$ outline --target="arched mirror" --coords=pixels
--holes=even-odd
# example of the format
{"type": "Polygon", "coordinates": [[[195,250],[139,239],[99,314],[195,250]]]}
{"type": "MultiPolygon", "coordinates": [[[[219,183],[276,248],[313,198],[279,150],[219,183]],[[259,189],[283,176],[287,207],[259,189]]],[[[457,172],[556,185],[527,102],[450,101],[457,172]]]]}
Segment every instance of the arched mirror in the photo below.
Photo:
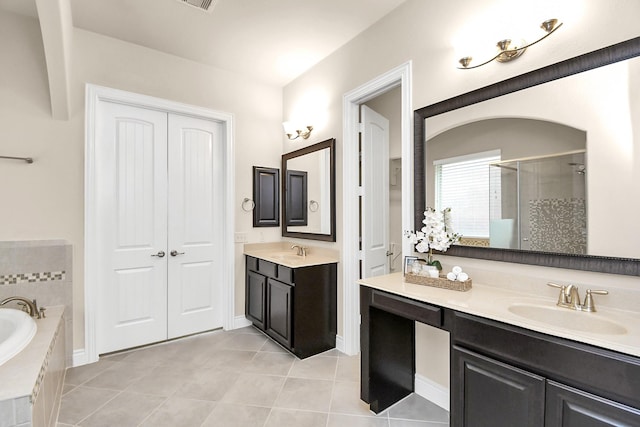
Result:
{"type": "Polygon", "coordinates": [[[282,169],[283,173],[282,200],[283,219],[282,224],[282,235],[288,237],[336,242],[335,205],[335,155],[334,151],[335,139],[330,139],[319,143],[282,155],[282,169]]]}
{"type": "Polygon", "coordinates": [[[640,37],[631,40],[531,72],[415,111],[415,225],[421,224],[425,206],[452,207],[454,217],[469,212],[473,223],[460,225],[463,236],[461,243],[450,248],[447,255],[640,276],[640,256],[637,243],[640,239],[640,224],[637,219],[640,206],[640,60],[640,37]],[[479,163],[477,178],[463,180],[472,176],[471,164],[479,163]]]}

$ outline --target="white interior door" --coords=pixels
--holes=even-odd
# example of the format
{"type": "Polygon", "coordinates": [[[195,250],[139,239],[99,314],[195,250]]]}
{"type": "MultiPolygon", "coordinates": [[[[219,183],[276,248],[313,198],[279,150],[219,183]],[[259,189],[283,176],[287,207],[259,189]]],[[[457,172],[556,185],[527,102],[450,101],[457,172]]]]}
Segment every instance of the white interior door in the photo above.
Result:
{"type": "Polygon", "coordinates": [[[99,285],[100,306],[97,318],[97,347],[99,354],[154,342],[166,339],[167,311],[167,258],[166,253],[167,207],[167,168],[162,166],[167,163],[167,115],[161,112],[101,101],[98,106],[98,113],[101,118],[97,124],[96,165],[98,211],[100,264],[99,285]]]}
{"type": "Polygon", "coordinates": [[[222,198],[222,154],[223,142],[222,127],[220,123],[181,115],[169,114],[169,191],[168,278],[168,339],[206,330],[222,327],[222,268],[219,263],[221,256],[220,250],[222,215],[219,202],[222,198]]]}
{"type": "Polygon", "coordinates": [[[223,125],[213,121],[109,102],[99,102],[98,107],[96,157],[97,195],[101,208],[98,213],[100,264],[99,304],[97,349],[99,354],[111,352],[221,327],[223,323],[221,248],[223,215],[223,125]]]}
{"type": "Polygon", "coordinates": [[[361,123],[363,124],[361,160],[363,194],[361,219],[362,223],[362,274],[365,278],[389,273],[389,265],[387,253],[389,245],[389,121],[384,117],[365,105],[361,105],[361,123]]]}

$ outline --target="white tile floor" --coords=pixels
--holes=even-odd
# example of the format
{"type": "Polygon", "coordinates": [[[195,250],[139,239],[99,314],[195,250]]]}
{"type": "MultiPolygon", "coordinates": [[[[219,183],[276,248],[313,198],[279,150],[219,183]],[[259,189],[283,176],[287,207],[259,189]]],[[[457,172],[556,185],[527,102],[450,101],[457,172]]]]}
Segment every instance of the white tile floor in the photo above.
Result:
{"type": "Polygon", "coordinates": [[[359,398],[359,358],[347,356],[335,350],[303,360],[294,357],[257,330],[251,327],[229,332],[215,332],[101,358],[97,363],[67,370],[58,427],[87,426],[124,427],[128,426],[179,427],[203,426],[240,427],[317,427],[444,427],[448,426],[448,412],[416,395],[412,395],[376,417],[359,398]]]}

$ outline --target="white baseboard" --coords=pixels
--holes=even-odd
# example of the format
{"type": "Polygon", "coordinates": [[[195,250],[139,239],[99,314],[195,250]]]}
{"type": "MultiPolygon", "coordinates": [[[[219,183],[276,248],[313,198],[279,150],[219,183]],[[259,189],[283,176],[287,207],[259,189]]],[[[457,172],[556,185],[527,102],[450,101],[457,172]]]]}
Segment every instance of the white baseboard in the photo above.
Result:
{"type": "Polygon", "coordinates": [[[449,390],[445,387],[423,376],[416,374],[415,377],[415,393],[448,411],[450,410],[449,390]]]}
{"type": "Polygon", "coordinates": [[[345,348],[344,339],[342,336],[336,335],[336,349],[341,352],[344,353],[345,353],[345,348]]]}
{"type": "Polygon", "coordinates": [[[88,358],[86,352],[84,348],[80,349],[74,349],[73,352],[71,364],[69,367],[75,367],[84,365],[89,363],[88,358]]]}
{"type": "Polygon", "coordinates": [[[234,317],[234,321],[233,324],[232,329],[238,329],[250,326],[252,325],[252,322],[247,319],[244,315],[240,315],[242,316],[238,316],[234,317]]]}

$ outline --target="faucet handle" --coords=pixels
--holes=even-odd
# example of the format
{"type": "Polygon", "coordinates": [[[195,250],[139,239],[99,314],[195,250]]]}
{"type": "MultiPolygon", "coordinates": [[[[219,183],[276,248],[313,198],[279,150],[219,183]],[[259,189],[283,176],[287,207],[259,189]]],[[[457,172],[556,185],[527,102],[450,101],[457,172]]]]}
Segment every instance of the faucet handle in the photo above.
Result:
{"type": "Polygon", "coordinates": [[[584,303],[582,307],[583,312],[584,311],[591,312],[596,312],[596,310],[593,299],[592,294],[607,295],[609,292],[605,290],[595,290],[587,289],[584,303]]]}
{"type": "Polygon", "coordinates": [[[557,305],[566,304],[568,304],[567,288],[568,287],[564,285],[560,285],[552,282],[548,282],[547,284],[548,286],[560,289],[560,293],[558,299],[557,305]]]}

